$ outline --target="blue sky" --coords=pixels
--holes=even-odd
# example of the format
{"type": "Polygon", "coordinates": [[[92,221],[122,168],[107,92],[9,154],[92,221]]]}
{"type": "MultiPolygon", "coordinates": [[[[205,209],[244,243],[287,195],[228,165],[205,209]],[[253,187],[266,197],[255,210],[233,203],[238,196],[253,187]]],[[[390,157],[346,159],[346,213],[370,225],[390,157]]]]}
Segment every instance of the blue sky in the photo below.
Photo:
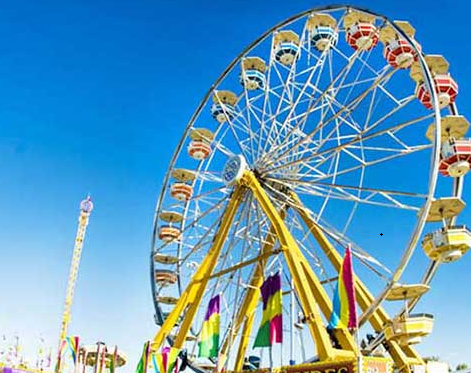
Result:
{"type": "MultiPolygon", "coordinates": [[[[155,334],[149,282],[149,252],[154,206],[167,163],[194,108],[218,74],[246,45],[274,24],[300,11],[327,3],[305,1],[172,1],[68,0],[18,0],[3,3],[0,12],[0,165],[2,169],[0,189],[3,199],[0,221],[1,272],[0,333],[21,335],[25,344],[36,343],[41,332],[51,344],[56,344],[79,202],[89,192],[97,205],[91,217],[76,294],[71,329],[91,344],[100,339],[110,344],[118,344],[132,357],[128,372],[133,370],[142,342],[155,334]]],[[[451,64],[451,72],[460,85],[459,107],[462,113],[470,118],[471,75],[469,33],[469,5],[464,1],[455,1],[451,7],[442,1],[398,1],[353,1],[395,19],[407,19],[417,28],[417,37],[427,52],[444,54],[451,64]]],[[[469,256],[460,262],[443,266],[422,308],[436,314],[435,331],[420,350],[427,354],[435,354],[454,362],[470,360],[471,351],[468,339],[471,301],[467,295],[467,283],[471,260],[469,256]]],[[[461,223],[469,222],[471,214],[467,211],[461,215],[461,223]]]]}

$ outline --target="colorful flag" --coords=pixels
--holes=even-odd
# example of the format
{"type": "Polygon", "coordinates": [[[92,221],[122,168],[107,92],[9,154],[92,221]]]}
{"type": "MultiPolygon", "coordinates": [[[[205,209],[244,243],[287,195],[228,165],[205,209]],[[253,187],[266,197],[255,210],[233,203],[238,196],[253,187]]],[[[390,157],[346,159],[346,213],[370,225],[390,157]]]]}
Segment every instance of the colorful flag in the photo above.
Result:
{"type": "Polygon", "coordinates": [[[175,372],[179,371],[178,370],[177,363],[177,359],[180,351],[178,348],[168,347],[163,348],[161,353],[154,353],[152,356],[152,360],[154,368],[155,373],[171,373],[175,367],[175,372]]]}
{"type": "Polygon", "coordinates": [[[267,347],[271,346],[275,343],[282,343],[282,339],[283,335],[282,330],[282,302],[281,281],[281,277],[279,273],[267,278],[260,288],[263,302],[263,311],[261,324],[254,343],[254,347],[267,347]]]}
{"type": "Polygon", "coordinates": [[[220,315],[220,295],[217,295],[210,300],[203,324],[201,334],[199,345],[199,357],[203,357],[214,358],[218,357],[219,343],[220,315]]]}
{"type": "Polygon", "coordinates": [[[79,345],[79,337],[77,336],[73,336],[75,337],[66,337],[65,342],[66,340],[67,345],[72,357],[74,364],[76,364],[77,360],[79,345]]]}
{"type": "Polygon", "coordinates": [[[138,365],[136,371],[136,373],[147,373],[148,364],[149,362],[150,342],[148,340],[144,345],[143,351],[138,365]]]}
{"type": "Polygon", "coordinates": [[[350,244],[346,250],[345,256],[341,267],[333,302],[333,310],[328,327],[331,329],[356,329],[358,323],[356,309],[356,300],[354,282],[354,278],[350,244]]]}
{"type": "Polygon", "coordinates": [[[61,368],[62,360],[66,352],[70,351],[71,355],[74,365],[78,364],[77,363],[77,359],[79,346],[79,339],[78,335],[73,337],[67,337],[63,340],[61,342],[58,353],[57,361],[55,369],[55,372],[60,372],[61,368]]]}

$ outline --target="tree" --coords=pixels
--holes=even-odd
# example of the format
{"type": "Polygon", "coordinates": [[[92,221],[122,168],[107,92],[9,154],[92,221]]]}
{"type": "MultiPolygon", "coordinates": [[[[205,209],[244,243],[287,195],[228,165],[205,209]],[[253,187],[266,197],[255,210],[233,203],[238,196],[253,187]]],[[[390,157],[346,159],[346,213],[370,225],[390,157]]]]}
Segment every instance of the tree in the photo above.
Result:
{"type": "Polygon", "coordinates": [[[465,363],[461,363],[457,365],[456,369],[457,371],[464,370],[469,368],[468,364],[465,363]]]}
{"type": "Polygon", "coordinates": [[[438,356],[429,356],[431,357],[427,357],[423,358],[424,362],[428,363],[426,362],[438,361],[436,362],[440,361],[440,358],[438,356]]]}

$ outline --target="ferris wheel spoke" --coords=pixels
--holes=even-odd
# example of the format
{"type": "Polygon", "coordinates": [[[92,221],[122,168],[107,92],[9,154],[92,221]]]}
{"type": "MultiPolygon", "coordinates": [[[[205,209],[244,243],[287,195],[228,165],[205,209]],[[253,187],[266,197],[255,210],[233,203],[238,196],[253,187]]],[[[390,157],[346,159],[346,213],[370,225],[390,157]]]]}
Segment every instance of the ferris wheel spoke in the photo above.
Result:
{"type": "Polygon", "coordinates": [[[388,282],[392,273],[390,269],[379,261],[379,260],[364,250],[353,240],[344,233],[340,232],[335,228],[323,219],[319,219],[315,214],[304,206],[301,206],[290,200],[290,206],[291,204],[296,211],[306,210],[315,222],[315,223],[323,232],[327,236],[343,248],[345,248],[349,245],[351,245],[353,254],[364,266],[375,274],[384,281],[388,282]]]}
{"type": "MultiPolygon", "coordinates": [[[[301,46],[296,53],[293,64],[288,69],[283,65],[275,63],[270,63],[270,65],[275,72],[275,75],[283,85],[283,88],[275,110],[272,115],[277,117],[282,109],[282,104],[286,102],[290,108],[292,105],[293,85],[296,81],[296,73],[297,65],[296,61],[299,57],[302,50],[302,46],[306,43],[307,25],[304,24],[299,45],[301,46]],[[280,72],[279,67],[289,70],[286,78],[283,78],[283,74],[280,72]],[[284,99],[285,95],[288,99],[284,99]]],[[[272,125],[268,131],[267,139],[260,154],[262,155],[266,152],[267,146],[272,146],[274,142],[270,141],[272,137],[272,133],[274,129],[278,131],[279,135],[282,131],[282,129],[272,125]]],[[[321,58],[316,58],[315,66],[300,72],[303,73],[310,71],[310,77],[306,80],[310,80],[315,71],[322,65],[322,55],[321,58]]],[[[272,52],[270,59],[271,61],[275,60],[272,52]]],[[[273,139],[277,140],[278,136],[275,135],[273,139]]],[[[303,95],[299,95],[300,98],[303,95]]]]}
{"type": "Polygon", "coordinates": [[[338,244],[345,248],[349,244],[352,246],[354,255],[366,268],[386,283],[389,281],[392,274],[391,270],[377,259],[368,253],[344,233],[338,231],[323,219],[319,219],[317,215],[304,206],[300,205],[292,199],[287,200],[288,205],[292,207],[296,210],[307,210],[316,223],[316,224],[324,233],[338,244]]]}
{"type": "MultiPolygon", "coordinates": [[[[193,195],[188,199],[187,203],[192,201],[203,200],[219,192],[223,193],[224,195],[228,195],[227,186],[223,185],[218,187],[217,187],[207,191],[201,193],[197,195],[193,195]]],[[[172,204],[168,205],[167,209],[171,210],[178,207],[183,207],[181,201],[179,201],[172,204]]],[[[213,204],[216,200],[220,200],[222,198],[211,198],[214,200],[209,204],[213,205],[213,204]]]]}
{"type": "MultiPolygon", "coordinates": [[[[223,197],[219,202],[212,204],[212,206],[198,216],[193,221],[188,224],[187,223],[183,229],[182,228],[181,234],[184,234],[191,229],[199,224],[199,222],[206,218],[212,213],[219,210],[220,211],[227,201],[227,197],[223,197]]],[[[156,249],[154,249],[154,253],[157,253],[164,248],[172,244],[174,242],[164,242],[156,249]]]]}
{"type": "MultiPolygon", "coordinates": [[[[289,105],[290,101],[290,83],[295,72],[296,66],[296,62],[293,63],[289,69],[286,78],[284,79],[280,71],[276,62],[270,64],[270,72],[275,72],[275,74],[270,74],[272,80],[275,76],[281,84],[281,93],[276,95],[274,90],[269,88],[272,85],[270,80],[267,84],[268,88],[267,92],[268,92],[274,97],[278,97],[278,98],[274,112],[272,109],[270,104],[270,113],[269,117],[276,118],[282,107],[284,102],[289,105]]],[[[268,129],[266,142],[264,145],[263,150],[270,143],[273,136],[273,132],[274,128],[273,123],[268,129]]],[[[268,123],[272,121],[264,115],[262,116],[264,125],[268,122],[268,123]]],[[[299,55],[299,49],[296,55],[294,60],[295,62],[299,55]]],[[[274,61],[273,52],[269,60],[274,61]]]]}
{"type": "MultiPolygon", "coordinates": [[[[309,74],[304,83],[302,83],[298,88],[295,80],[292,84],[293,90],[298,90],[296,98],[294,102],[288,102],[288,112],[286,117],[280,127],[277,131],[277,137],[281,134],[287,129],[292,130],[289,127],[291,122],[297,106],[299,105],[303,98],[303,97],[308,96],[307,100],[308,104],[312,102],[314,96],[306,94],[306,90],[312,86],[311,82],[315,75],[315,73],[319,71],[319,74],[317,74],[316,83],[318,83],[324,64],[326,53],[323,53],[314,66],[300,73],[302,74],[309,73],[309,74]]],[[[275,114],[276,118],[280,113],[280,109],[279,107],[275,114]]],[[[266,152],[266,143],[262,153],[266,152]]],[[[270,145],[273,146],[273,143],[270,145]]]]}
{"type": "MultiPolygon", "coordinates": [[[[379,75],[378,71],[370,65],[367,61],[372,51],[371,49],[369,52],[368,50],[367,58],[363,60],[362,56],[359,56],[358,59],[362,65],[366,67],[370,72],[374,74],[379,75]]],[[[339,49],[336,45],[331,45],[331,50],[336,52],[340,56],[344,59],[348,61],[349,60],[349,56],[348,56],[339,49]]],[[[378,25],[379,29],[383,27],[385,23],[384,19],[379,27],[378,25]]]]}
{"type": "MultiPolygon", "coordinates": [[[[255,114],[251,104],[248,91],[245,85],[243,85],[244,87],[243,91],[243,95],[245,99],[245,111],[247,114],[245,118],[245,121],[249,130],[248,136],[252,158],[252,162],[256,159],[256,155],[254,143],[255,140],[254,131],[252,128],[251,117],[253,116],[256,121],[260,124],[260,119],[255,114]]],[[[242,74],[245,74],[243,67],[241,65],[242,74]]]]}
{"type": "MultiPolygon", "coordinates": [[[[334,115],[336,111],[335,112],[334,106],[340,109],[344,109],[344,105],[337,101],[335,97],[330,95],[326,95],[324,101],[326,102],[318,106],[318,108],[326,107],[330,108],[331,111],[334,115]]],[[[320,89],[313,85],[312,90],[318,93],[323,93],[320,89]]],[[[359,128],[358,124],[355,123],[354,128],[355,126],[355,129],[359,128]]],[[[303,117],[299,116],[293,119],[299,119],[303,117]]],[[[344,121],[350,125],[351,125],[345,118],[344,121]]],[[[326,115],[321,114],[321,118],[322,118],[326,115]]],[[[347,115],[350,119],[350,114],[347,113],[347,115]]],[[[311,114],[315,112],[315,110],[314,109],[311,113],[311,114]]],[[[354,122],[352,118],[350,122],[354,122]]]]}
{"type": "Polygon", "coordinates": [[[314,185],[303,185],[296,188],[297,192],[301,194],[305,194],[323,198],[330,198],[363,204],[367,204],[391,208],[396,208],[414,211],[416,212],[420,210],[421,206],[414,206],[398,200],[386,192],[376,191],[372,191],[360,197],[360,196],[347,192],[344,188],[339,187],[335,187],[327,189],[314,185]]]}
{"type": "Polygon", "coordinates": [[[250,154],[250,149],[247,149],[247,147],[238,135],[236,130],[233,124],[229,121],[228,124],[232,131],[234,138],[235,139],[239,149],[246,159],[252,159],[248,157],[251,153],[250,154]]]}
{"type": "MultiPolygon", "coordinates": [[[[362,164],[341,170],[336,173],[336,175],[340,175],[352,172],[359,169],[363,167],[369,167],[381,163],[395,159],[421,151],[432,148],[434,144],[426,144],[424,145],[419,145],[410,147],[401,151],[399,151],[394,154],[381,157],[370,161],[366,161],[362,164]]],[[[331,178],[334,174],[328,174],[324,176],[319,178],[318,180],[322,180],[331,178]]]]}
{"type": "MultiPolygon", "coordinates": [[[[333,88],[339,79],[342,83],[347,76],[361,51],[355,51],[353,55],[349,58],[347,63],[341,70],[324,91],[316,100],[306,111],[303,116],[301,122],[300,120],[296,126],[292,127],[294,128],[284,137],[289,139],[294,132],[300,130],[301,126],[305,124],[310,113],[314,112],[316,107],[333,88]]],[[[267,158],[267,155],[271,156],[281,148],[283,148],[285,144],[282,142],[275,147],[272,146],[268,152],[264,149],[263,159],[267,158]]]]}
{"type": "MultiPolygon", "coordinates": [[[[325,121],[321,120],[322,125],[319,126],[309,133],[301,140],[295,145],[292,148],[286,149],[280,153],[275,154],[275,151],[269,152],[272,157],[272,161],[266,163],[267,166],[276,162],[287,153],[292,152],[296,150],[307,141],[313,139],[315,135],[319,132],[320,128],[324,127],[332,121],[335,120],[345,112],[349,112],[355,109],[367,96],[375,87],[382,79],[387,79],[397,70],[393,70],[386,74],[389,70],[389,68],[384,69],[384,74],[381,75],[376,79],[374,84],[368,88],[358,95],[346,105],[325,121]]],[[[310,111],[306,111],[306,115],[308,115],[310,111]]],[[[277,150],[282,150],[279,146],[277,150]]],[[[336,130],[334,128],[332,131],[336,130]]]]}
{"type": "MultiPolygon", "coordinates": [[[[252,224],[254,220],[252,217],[253,211],[252,207],[254,200],[254,196],[250,193],[249,201],[247,205],[248,209],[245,220],[245,225],[247,229],[245,231],[243,242],[241,250],[241,254],[238,263],[239,265],[248,259],[249,257],[248,253],[254,243],[252,235],[250,233],[252,229],[251,223],[252,224]]],[[[236,294],[235,298],[236,304],[240,303],[242,300],[242,294],[240,291],[240,287],[242,279],[242,267],[240,267],[237,272],[238,272],[238,285],[236,289],[236,294]],[[240,294],[240,299],[238,295],[238,294],[240,294]]],[[[234,307],[231,323],[233,325],[236,321],[237,311],[238,307],[234,307]]],[[[245,284],[249,283],[249,279],[245,279],[245,284]]],[[[233,341],[232,339],[229,343],[229,349],[233,341]]],[[[259,224],[263,224],[261,221],[259,224]]]]}
{"type": "Polygon", "coordinates": [[[377,259],[371,255],[361,248],[358,244],[353,242],[350,238],[343,233],[338,232],[326,223],[322,221],[321,222],[317,222],[317,224],[322,231],[333,240],[338,244],[345,248],[350,244],[352,248],[352,253],[354,257],[356,257],[363,266],[374,274],[379,278],[385,283],[391,282],[392,272],[388,267],[383,264],[377,259]]]}
{"type": "MultiPolygon", "coordinates": [[[[371,54],[371,50],[359,55],[358,60],[361,64],[360,68],[352,82],[354,84],[348,84],[344,83],[346,79],[343,80],[342,84],[334,88],[338,92],[347,88],[349,89],[343,101],[345,103],[348,101],[353,92],[355,88],[363,84],[359,77],[363,74],[366,65],[368,66],[366,62],[371,54]],[[363,54],[366,54],[366,58],[364,61],[362,58],[363,54]]],[[[375,78],[372,83],[372,86],[375,86],[377,84],[377,80],[382,77],[383,73],[378,74],[374,70],[375,78]]],[[[386,65],[385,69],[383,71],[388,69],[390,65],[386,65]]]]}
{"type": "MultiPolygon", "coordinates": [[[[387,113],[377,120],[370,126],[366,126],[369,122],[367,117],[364,130],[360,134],[356,135],[352,134],[335,137],[331,136],[327,136],[323,138],[322,143],[319,141],[312,141],[314,148],[309,146],[310,142],[306,142],[305,149],[299,149],[297,153],[300,160],[303,154],[309,154],[309,157],[301,159],[306,160],[314,159],[317,157],[321,157],[324,161],[329,159],[323,156],[331,151],[336,151],[348,146],[364,141],[369,140],[384,134],[391,134],[413,124],[419,123],[427,119],[433,118],[434,114],[428,114],[414,119],[388,128],[382,131],[368,135],[370,131],[377,127],[411,102],[415,100],[415,96],[408,96],[401,104],[387,113]],[[321,150],[321,147],[329,142],[340,140],[341,142],[346,139],[350,139],[351,141],[326,150],[321,150]]],[[[287,166],[294,165],[295,163],[290,163],[289,154],[287,156],[279,159],[278,163],[288,161],[287,166]]],[[[274,160],[271,164],[275,164],[274,160]]]]}
{"type": "MultiPolygon", "coordinates": [[[[308,141],[313,139],[315,135],[325,128],[330,122],[335,121],[336,124],[329,134],[328,136],[324,137],[324,142],[332,136],[337,130],[339,126],[338,118],[346,119],[342,116],[345,112],[348,115],[361,103],[363,99],[367,97],[368,93],[374,89],[376,85],[373,85],[366,90],[365,90],[347,105],[342,105],[341,110],[335,111],[331,117],[324,121],[325,115],[327,112],[326,110],[319,120],[322,124],[308,134],[305,135],[302,140],[297,143],[294,148],[288,149],[281,153],[278,157],[274,156],[273,157],[272,161],[267,163],[268,165],[276,162],[282,156],[294,150],[308,141]]],[[[383,76],[382,74],[380,77],[375,80],[377,84],[383,76]]],[[[353,128],[357,129],[358,126],[353,125],[353,128]]],[[[391,74],[395,71],[393,70],[391,74]]],[[[320,146],[318,144],[318,149],[320,146]]]]}
{"type": "MultiPolygon", "coordinates": [[[[321,279],[321,283],[328,284],[333,292],[334,290],[332,283],[328,274],[327,268],[320,258],[316,253],[316,244],[313,243],[310,232],[307,230],[303,230],[305,237],[301,240],[297,240],[297,242],[300,247],[306,254],[312,263],[318,270],[319,275],[321,279]]],[[[293,219],[298,222],[299,226],[303,226],[302,222],[298,215],[293,213],[293,219]]]]}
{"type": "MultiPolygon", "coordinates": [[[[261,111],[261,115],[260,128],[258,134],[257,154],[257,158],[261,157],[260,156],[261,148],[263,143],[262,140],[264,137],[268,142],[268,130],[266,129],[266,125],[268,121],[266,116],[271,116],[272,111],[271,108],[271,102],[269,99],[271,91],[271,84],[272,70],[276,62],[274,58],[270,58],[268,67],[267,76],[267,83],[264,90],[263,101],[261,111]],[[263,136],[266,135],[266,137],[263,136]]],[[[274,50],[273,49],[273,39],[271,42],[270,51],[274,50]]]]}
{"type": "Polygon", "coordinates": [[[315,180],[280,178],[269,178],[265,179],[274,182],[281,182],[290,187],[294,184],[309,185],[318,185],[331,188],[339,188],[349,190],[357,190],[363,192],[381,193],[385,193],[389,195],[394,195],[414,198],[418,198],[422,199],[427,198],[426,194],[404,191],[391,190],[380,188],[374,188],[362,186],[358,186],[339,184],[334,184],[315,180]]]}
{"type": "MultiPolygon", "coordinates": [[[[204,247],[204,245],[212,243],[213,237],[219,225],[219,219],[214,219],[213,223],[206,231],[203,235],[201,235],[197,241],[191,245],[192,249],[180,260],[181,264],[183,264],[193,255],[204,247]],[[211,239],[208,241],[203,241],[207,238],[211,239]]],[[[245,209],[246,203],[245,197],[244,199],[242,208],[242,212],[245,209]]],[[[240,223],[236,223],[237,227],[240,223]]]]}
{"type": "Polygon", "coordinates": [[[370,167],[381,163],[402,157],[421,151],[432,148],[434,144],[426,144],[424,145],[413,146],[403,150],[399,151],[394,154],[380,157],[376,159],[368,161],[365,161],[358,165],[339,170],[335,172],[325,174],[315,179],[320,181],[328,179],[349,173],[351,173],[362,168],[370,167]]]}
{"type": "MultiPolygon", "coordinates": [[[[283,87],[281,93],[279,94],[274,90],[270,90],[272,99],[273,98],[274,101],[278,100],[275,111],[272,111],[269,117],[266,119],[272,123],[269,127],[267,135],[267,139],[261,152],[264,153],[267,146],[276,142],[280,135],[280,127],[277,125],[278,119],[277,119],[283,112],[288,111],[291,105],[292,99],[291,75],[288,75],[287,79],[283,83],[283,87]]],[[[275,72],[277,72],[279,79],[282,80],[278,69],[275,64],[274,68],[275,72]]]]}
{"type": "MultiPolygon", "coordinates": [[[[199,172],[198,175],[202,180],[210,182],[223,183],[223,181],[219,173],[217,172],[203,170],[199,172]]],[[[225,187],[226,186],[222,186],[221,189],[224,189],[225,187]]]]}
{"type": "MultiPolygon", "coordinates": [[[[353,120],[351,113],[367,96],[371,91],[372,93],[369,108],[365,121],[365,125],[367,124],[372,112],[371,112],[376,94],[377,88],[383,86],[377,78],[372,86],[366,91],[365,91],[355,99],[347,106],[341,104],[341,109],[337,112],[333,112],[333,116],[331,118],[339,119],[346,123],[350,123],[348,119],[349,117],[353,124],[350,124],[351,128],[355,129],[361,134],[367,134],[366,128],[361,129],[357,122],[353,120]],[[353,103],[355,103],[353,108],[349,106],[353,103]],[[347,117],[346,119],[343,114],[346,113],[347,117]],[[339,115],[340,112],[342,115],[339,115]]],[[[413,97],[409,96],[406,100],[376,122],[375,126],[371,126],[368,131],[380,124],[387,118],[398,110],[412,101],[413,97]]],[[[316,152],[332,137],[335,132],[336,128],[333,128],[330,133],[321,140],[317,146],[316,152]]],[[[389,79],[396,70],[392,70],[386,79],[389,79]]],[[[323,128],[329,121],[330,119],[323,123],[323,128]]],[[[386,68],[385,72],[389,70],[386,68]]]]}
{"type": "Polygon", "coordinates": [[[220,99],[218,95],[215,95],[216,99],[216,103],[221,106],[226,122],[232,133],[238,147],[241,153],[245,155],[246,159],[251,159],[247,156],[251,155],[253,160],[254,155],[248,147],[243,142],[238,134],[238,131],[242,132],[244,136],[250,136],[251,132],[246,123],[242,121],[246,119],[238,107],[234,107],[234,113],[229,113],[226,108],[224,104],[220,99]]]}
{"type": "Polygon", "coordinates": [[[241,230],[243,231],[247,229],[247,225],[245,225],[247,220],[247,215],[250,214],[250,210],[251,205],[252,195],[246,193],[243,203],[239,217],[233,228],[233,233],[228,243],[227,249],[225,252],[225,256],[218,266],[218,267],[225,268],[229,264],[233,266],[235,264],[233,256],[234,248],[238,245],[241,240],[239,236],[241,230]]]}
{"type": "MultiPolygon", "coordinates": [[[[389,134],[395,134],[399,131],[407,127],[420,124],[424,122],[424,120],[432,118],[434,114],[429,114],[398,124],[397,124],[373,133],[368,134],[368,132],[357,135],[354,139],[340,145],[320,151],[293,161],[286,162],[263,171],[265,175],[281,169],[299,164],[306,164],[311,160],[315,160],[315,158],[323,157],[318,162],[314,162],[315,167],[318,167],[340,151],[353,145],[375,139],[384,135],[389,136],[389,134]]],[[[368,130],[368,131],[377,126],[372,126],[368,130]]]]}
{"type": "MultiPolygon", "coordinates": [[[[250,194],[249,201],[246,205],[247,206],[243,214],[240,215],[237,227],[233,230],[232,239],[228,246],[227,251],[231,253],[237,251],[236,249],[239,245],[243,245],[240,257],[237,261],[232,260],[231,264],[233,269],[236,270],[245,267],[254,261],[254,258],[258,258],[257,256],[253,257],[247,255],[250,247],[249,242],[255,247],[255,244],[262,245],[263,243],[262,239],[264,230],[259,228],[264,226],[268,221],[267,217],[258,220],[252,219],[253,209],[253,196],[250,194]],[[260,230],[260,235],[252,233],[255,225],[260,230]]],[[[230,273],[234,271],[225,269],[221,274],[230,273]]],[[[220,266],[224,269],[224,264],[220,266]]]]}

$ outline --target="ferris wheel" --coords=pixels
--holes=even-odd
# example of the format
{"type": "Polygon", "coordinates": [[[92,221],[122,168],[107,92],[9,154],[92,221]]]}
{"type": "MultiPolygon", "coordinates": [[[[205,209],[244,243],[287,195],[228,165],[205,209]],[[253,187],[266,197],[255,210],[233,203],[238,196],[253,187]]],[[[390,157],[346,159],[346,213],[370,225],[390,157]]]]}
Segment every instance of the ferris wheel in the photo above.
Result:
{"type": "Polygon", "coordinates": [[[156,208],[151,255],[151,279],[156,322],[161,327],[152,344],[156,350],[166,343],[186,349],[191,367],[197,371],[210,371],[212,362],[199,362],[195,353],[208,300],[220,293],[221,353],[226,359],[227,370],[240,371],[253,355],[263,367],[268,356],[252,347],[260,317],[259,287],[267,276],[275,272],[281,273],[284,322],[284,344],[276,347],[276,366],[317,361],[339,361],[359,356],[388,356],[398,370],[409,372],[425,364],[413,346],[432,331],[433,315],[413,313],[440,265],[460,259],[471,245],[471,233],[457,218],[465,205],[462,196],[464,177],[471,165],[471,141],[464,139],[469,126],[455,105],[459,87],[449,73],[449,65],[443,56],[431,54],[416,41],[414,28],[406,21],[392,21],[381,15],[353,7],[337,6],[310,10],[283,21],[259,37],[236,58],[211,87],[189,121],[170,163],[156,208]],[[326,328],[332,308],[332,295],[339,273],[343,254],[349,245],[352,249],[360,329],[355,335],[342,329],[329,334],[326,328]]]}

